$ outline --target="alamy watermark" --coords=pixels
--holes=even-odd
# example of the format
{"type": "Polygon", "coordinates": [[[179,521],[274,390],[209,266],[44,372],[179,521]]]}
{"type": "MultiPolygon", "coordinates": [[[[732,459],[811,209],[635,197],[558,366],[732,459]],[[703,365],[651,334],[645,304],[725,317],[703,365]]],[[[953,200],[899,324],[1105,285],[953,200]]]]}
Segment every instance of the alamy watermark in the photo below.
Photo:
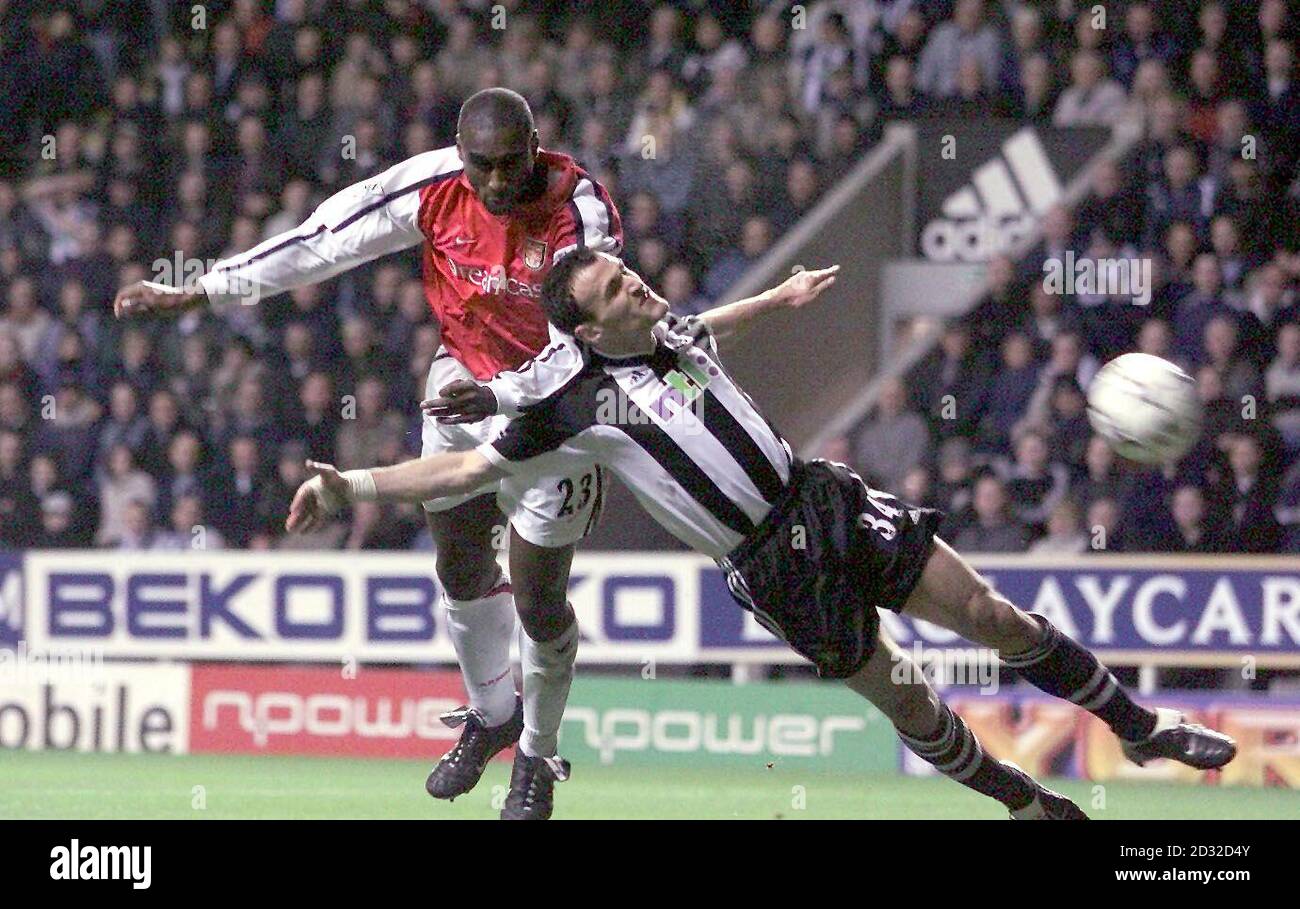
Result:
{"type": "Polygon", "coordinates": [[[206,290],[209,294],[238,300],[241,305],[256,305],[260,299],[260,285],[254,281],[241,275],[241,269],[238,265],[217,269],[217,260],[184,257],[178,249],[172,258],[157,258],[151,264],[153,280],[168,287],[189,291],[206,290]],[[199,279],[208,275],[208,287],[201,284],[199,279]]]}
{"type": "Polygon", "coordinates": [[[937,689],[954,685],[977,686],[981,694],[994,694],[998,691],[1000,662],[998,651],[988,648],[927,648],[919,641],[914,641],[910,653],[894,654],[890,680],[896,684],[919,684],[925,681],[937,689]]]}
{"type": "Polygon", "coordinates": [[[30,648],[26,640],[20,640],[14,649],[0,648],[0,687],[10,684],[85,681],[97,682],[105,679],[104,655],[101,647],[86,647],[30,648]]]}
{"type": "Polygon", "coordinates": [[[643,425],[655,425],[678,428],[682,435],[704,434],[704,389],[685,376],[674,370],[664,377],[665,386],[643,405],[632,400],[622,388],[603,387],[596,392],[596,422],[600,425],[624,427],[643,425]]]}
{"type": "Polygon", "coordinates": [[[1134,304],[1144,306],[1150,303],[1152,292],[1152,261],[1148,258],[1105,258],[1075,257],[1073,250],[1067,250],[1064,257],[1050,257],[1043,262],[1044,288],[1050,294],[1080,294],[1130,297],[1134,304]]]}

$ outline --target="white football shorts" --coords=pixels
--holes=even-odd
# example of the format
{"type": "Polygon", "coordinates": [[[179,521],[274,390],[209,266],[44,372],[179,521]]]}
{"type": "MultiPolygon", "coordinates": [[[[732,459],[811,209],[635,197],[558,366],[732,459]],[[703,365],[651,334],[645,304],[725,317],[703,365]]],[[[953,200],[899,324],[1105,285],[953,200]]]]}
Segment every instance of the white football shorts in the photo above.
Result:
{"type": "MultiPolygon", "coordinates": [[[[608,478],[606,471],[594,463],[566,459],[561,472],[540,472],[508,477],[470,493],[424,501],[424,509],[430,512],[446,511],[480,495],[496,491],[498,506],[523,538],[538,546],[559,547],[575,543],[591,532],[598,521],[608,478]]],[[[499,415],[474,423],[447,426],[426,415],[422,424],[422,457],[449,451],[469,451],[495,438],[508,423],[508,418],[499,415]]],[[[440,389],[457,378],[475,381],[474,375],[441,347],[431,365],[425,389],[425,399],[435,397],[440,389]]]]}

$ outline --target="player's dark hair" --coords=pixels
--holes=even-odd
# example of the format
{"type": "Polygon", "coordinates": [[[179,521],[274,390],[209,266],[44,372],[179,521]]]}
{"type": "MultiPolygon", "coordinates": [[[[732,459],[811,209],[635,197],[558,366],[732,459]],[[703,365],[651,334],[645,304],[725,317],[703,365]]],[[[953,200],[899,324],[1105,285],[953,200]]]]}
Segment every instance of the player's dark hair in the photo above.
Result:
{"type": "Polygon", "coordinates": [[[576,272],[597,261],[598,255],[588,247],[581,247],[565,256],[555,263],[543,283],[541,297],[541,305],[548,321],[564,332],[572,334],[577,326],[587,320],[589,316],[579,305],[573,293],[572,280],[576,272]]]}

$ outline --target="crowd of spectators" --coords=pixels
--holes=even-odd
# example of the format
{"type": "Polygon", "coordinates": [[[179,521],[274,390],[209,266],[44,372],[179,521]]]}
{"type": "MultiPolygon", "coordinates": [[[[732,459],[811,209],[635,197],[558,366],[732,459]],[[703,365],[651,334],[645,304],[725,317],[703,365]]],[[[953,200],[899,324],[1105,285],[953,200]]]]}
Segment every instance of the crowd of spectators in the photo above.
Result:
{"type": "Polygon", "coordinates": [[[989,264],[987,295],[974,311],[944,327],[939,347],[903,382],[886,387],[874,414],[844,442],[843,453],[880,484],[948,512],[943,533],[965,550],[1003,552],[1161,551],[1166,552],[1300,552],[1300,219],[1297,215],[1300,95],[1294,74],[1297,24],[1286,3],[1265,2],[1106,4],[1111,26],[1096,30],[1084,5],[1071,27],[1052,19],[1051,4],[1025,5],[1012,17],[1016,61],[980,49],[993,43],[965,28],[971,60],[1027,76],[1035,58],[1070,60],[1073,82],[1095,90],[1066,89],[1050,109],[1057,124],[1138,122],[1143,136],[1130,154],[1096,169],[1089,196],[1074,209],[1059,207],[1044,217],[1042,243],[1020,262],[999,256],[989,264]],[[1130,350],[1172,359],[1195,378],[1205,417],[1202,437],[1179,463],[1154,469],[1119,461],[1087,423],[1085,394],[1099,364],[1130,350]],[[1064,263],[1069,251],[1078,259],[1135,261],[1151,267],[1151,286],[1139,294],[1059,293],[1045,280],[1044,263],[1064,263]]]}
{"type": "Polygon", "coordinates": [[[1046,530],[1050,545],[1077,546],[1079,529],[1110,513],[1114,540],[1137,540],[1122,482],[1088,434],[1080,394],[1099,360],[1140,343],[1171,351],[1197,370],[1211,403],[1255,389],[1259,410],[1246,442],[1202,447],[1199,479],[1171,478],[1170,505],[1202,547],[1244,538],[1216,520],[1224,505],[1254,521],[1286,501],[1282,457],[1296,438],[1297,335],[1280,329],[1300,263],[1288,201],[1296,150],[1295,30],[1284,3],[1110,2],[1100,29],[1091,3],[960,0],[818,0],[814,3],[582,0],[560,4],[474,0],[138,0],[0,0],[0,546],[427,547],[418,509],[361,508],[313,539],[284,539],[283,512],[308,456],[350,466],[397,461],[419,452],[417,401],[439,337],[424,300],[417,253],[401,254],[252,307],[196,312],[169,323],[118,323],[110,317],[113,290],[141,277],[180,282],[216,260],[297,225],[328,195],[411,155],[453,142],[459,103],[477,88],[506,84],[530,99],[543,146],[573,154],[607,187],[623,213],[628,260],[684,312],[706,310],[900,118],[1000,115],[1048,125],[1105,125],[1140,117],[1148,135],[1137,156],[1101,179],[1089,203],[1049,219],[1043,256],[1066,246],[1158,253],[1161,291],[1147,310],[1033,292],[1033,263],[993,263],[995,316],[952,327],[928,370],[958,399],[958,417],[941,420],[936,400],[890,393],[854,452],[864,470],[890,463],[888,483],[949,508],[976,549],[995,538],[1014,549],[1046,530]],[[1234,151],[1247,132],[1259,140],[1249,161],[1234,151]]]}
{"type": "Polygon", "coordinates": [[[193,279],[213,262],[296,226],[329,195],[408,156],[453,143],[460,102],[482,86],[512,86],[530,99],[543,147],[572,153],[606,185],[624,213],[630,261],[688,311],[706,309],[869,146],[873,127],[858,50],[842,47],[846,27],[829,6],[812,10],[806,26],[780,5],[583,2],[561,4],[369,0],[218,0],[204,3],[0,1],[0,546],[240,547],[429,545],[418,509],[361,509],[315,538],[285,540],[281,523],[305,455],[347,466],[404,459],[419,451],[418,399],[439,339],[423,296],[418,252],[389,257],[328,282],[249,307],[195,312],[169,323],[118,323],[109,312],[115,288],[145,277],[174,284],[193,279]]]}

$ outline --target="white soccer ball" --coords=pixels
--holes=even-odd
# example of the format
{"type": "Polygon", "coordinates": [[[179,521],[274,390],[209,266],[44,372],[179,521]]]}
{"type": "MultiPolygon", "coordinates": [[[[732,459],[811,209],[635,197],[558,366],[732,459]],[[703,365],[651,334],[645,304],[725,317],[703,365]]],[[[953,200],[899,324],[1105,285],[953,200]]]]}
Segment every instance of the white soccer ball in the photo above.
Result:
{"type": "Polygon", "coordinates": [[[1127,353],[1109,361],[1098,371],[1088,390],[1088,416],[1094,431],[1107,440],[1115,451],[1124,458],[1147,464],[1166,464],[1178,461],[1194,446],[1201,432],[1202,410],[1194,379],[1171,362],[1149,354],[1127,353]]]}

